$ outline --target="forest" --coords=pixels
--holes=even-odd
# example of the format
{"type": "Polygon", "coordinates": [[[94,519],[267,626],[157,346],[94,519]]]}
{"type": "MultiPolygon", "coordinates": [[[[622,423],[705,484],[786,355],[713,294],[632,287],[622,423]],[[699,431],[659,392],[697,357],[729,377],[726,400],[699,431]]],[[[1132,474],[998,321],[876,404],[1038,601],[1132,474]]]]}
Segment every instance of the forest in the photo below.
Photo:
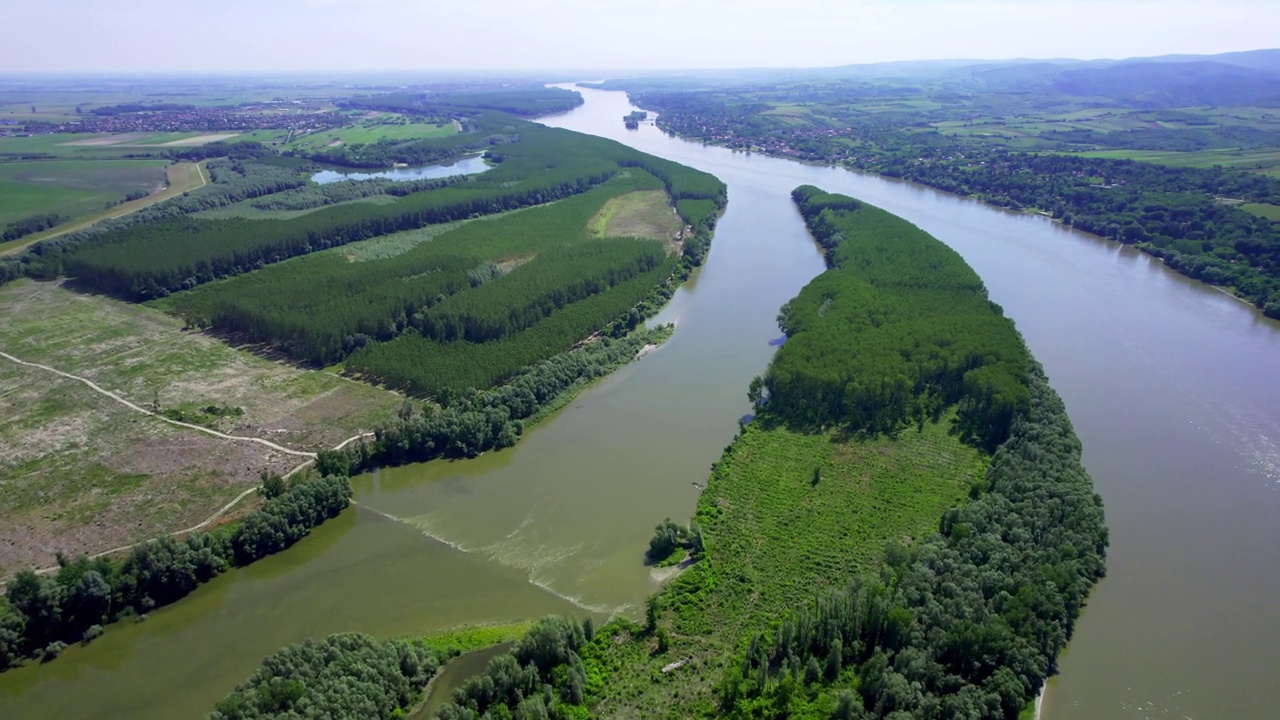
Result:
{"type": "Polygon", "coordinates": [[[267,502],[231,525],[178,538],[167,536],[135,546],[125,557],[71,558],[60,556],[57,573],[40,575],[30,569],[18,572],[8,583],[0,610],[0,671],[20,665],[25,659],[39,657],[43,663],[54,659],[69,643],[93,641],[111,622],[132,616],[143,620],[148,612],[181,599],[200,585],[230,568],[242,566],[285,549],[346,508],[352,491],[346,475],[319,476],[312,473],[287,482],[278,476],[265,476],[262,492],[267,502]]]}
{"type": "MultiPolygon", "coordinates": [[[[607,268],[646,252],[652,269],[662,250],[656,241],[587,242],[586,223],[608,198],[631,190],[661,187],[656,179],[641,172],[629,178],[618,178],[558,203],[476,223],[466,223],[398,255],[355,262],[333,253],[317,253],[183,293],[174,298],[175,311],[195,327],[209,326],[235,333],[251,341],[271,343],[298,360],[327,366],[372,341],[390,341],[410,327],[443,341],[457,339],[444,331],[445,312],[466,297],[482,293],[481,301],[493,304],[485,311],[508,313],[495,338],[526,326],[515,327],[510,313],[518,309],[528,276],[549,292],[583,282],[578,273],[590,267],[607,268]],[[556,259],[566,260],[567,246],[594,248],[591,253],[573,259],[573,273],[560,268],[556,259]],[[508,272],[500,272],[493,263],[520,256],[533,259],[508,272]]],[[[559,307],[583,298],[560,295],[559,307]]],[[[451,327],[464,329],[459,315],[451,327]]],[[[598,294],[609,286],[594,287],[598,294]]]]}
{"type": "MultiPolygon", "coordinates": [[[[390,204],[352,204],[327,207],[302,216],[284,220],[204,219],[177,216],[155,222],[137,223],[90,236],[60,258],[61,269],[91,289],[134,300],[143,300],[189,289],[203,283],[248,272],[291,257],[386,234],[549,202],[583,192],[619,173],[619,167],[645,167],[669,185],[673,200],[698,199],[723,202],[723,187],[711,177],[642,154],[607,140],[582,136],[509,118],[510,123],[520,123],[521,140],[490,151],[488,158],[499,166],[468,182],[433,188],[400,197],[390,204]]],[[[689,218],[695,227],[702,218],[689,218]]]]}
{"type": "Polygon", "coordinates": [[[394,111],[409,114],[442,116],[446,117],[473,112],[477,109],[496,111],[519,116],[534,116],[571,110],[584,102],[580,94],[574,91],[537,85],[522,88],[504,88],[482,87],[444,91],[377,95],[347,99],[340,104],[345,107],[394,111]]]}
{"type": "Polygon", "coordinates": [[[937,419],[947,407],[958,406],[958,430],[989,451],[1005,440],[1013,416],[1026,407],[1027,352],[1011,322],[989,301],[982,282],[957,253],[908,222],[872,206],[803,185],[792,193],[812,235],[825,249],[829,268],[783,307],[778,320],[787,339],[764,376],[765,415],[803,429],[839,425],[856,432],[887,433],[928,418],[937,419]]]}
{"type": "Polygon", "coordinates": [[[1099,499],[1080,461],[1080,449],[1063,406],[1037,365],[1027,375],[1031,400],[1013,420],[1008,439],[994,455],[981,496],[941,517],[937,534],[911,547],[890,544],[880,572],[789,614],[776,628],[750,637],[718,686],[720,711],[733,718],[824,715],[836,718],[1017,718],[1053,671],[1091,586],[1103,575],[1107,538],[1099,499]]]}

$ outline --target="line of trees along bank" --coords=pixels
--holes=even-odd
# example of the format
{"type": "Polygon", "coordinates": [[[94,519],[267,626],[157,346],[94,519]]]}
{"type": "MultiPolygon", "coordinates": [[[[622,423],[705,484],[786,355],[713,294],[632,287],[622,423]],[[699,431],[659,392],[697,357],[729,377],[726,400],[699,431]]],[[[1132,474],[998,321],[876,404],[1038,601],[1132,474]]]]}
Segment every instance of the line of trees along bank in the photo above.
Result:
{"type": "Polygon", "coordinates": [[[662,343],[670,329],[658,328],[653,330],[639,329],[621,338],[604,337],[538,363],[504,385],[487,391],[442,392],[437,396],[442,405],[425,404],[415,413],[406,415],[375,430],[373,441],[361,441],[343,450],[321,452],[317,459],[317,469],[324,473],[352,474],[381,467],[420,462],[442,457],[468,457],[514,445],[523,431],[523,422],[556,403],[561,396],[632,361],[644,345],[662,343]]]}
{"type": "Polygon", "coordinates": [[[908,222],[870,205],[804,185],[792,194],[813,236],[825,249],[829,268],[782,308],[778,321],[787,338],[763,379],[767,416],[801,428],[840,426],[856,431],[892,432],[905,425],[939,418],[946,407],[958,405],[959,431],[989,452],[1005,440],[1013,416],[1026,407],[1028,354],[1016,330],[997,305],[989,301],[982,282],[957,253],[908,222]]]}
{"type": "Polygon", "coordinates": [[[108,557],[67,559],[59,555],[59,570],[53,575],[41,575],[29,570],[21,571],[8,582],[4,602],[0,604],[0,671],[21,664],[25,658],[40,656],[45,661],[53,659],[68,643],[92,640],[103,632],[103,626],[120,618],[143,614],[178,600],[230,567],[242,566],[289,547],[315,527],[341,512],[349,503],[351,488],[346,475],[305,475],[291,485],[277,476],[265,478],[263,492],[270,499],[260,508],[249,513],[236,525],[179,539],[169,536],[136,546],[122,561],[108,557]]]}

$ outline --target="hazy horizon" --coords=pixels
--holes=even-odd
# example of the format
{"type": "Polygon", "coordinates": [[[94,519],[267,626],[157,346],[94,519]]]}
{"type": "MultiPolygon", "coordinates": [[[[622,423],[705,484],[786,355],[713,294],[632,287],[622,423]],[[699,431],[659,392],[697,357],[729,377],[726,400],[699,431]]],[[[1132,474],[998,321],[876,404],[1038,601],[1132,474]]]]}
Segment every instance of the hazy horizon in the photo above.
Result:
{"type": "Polygon", "coordinates": [[[1275,47],[1280,36],[1280,4],[1270,0],[1222,0],[1213,4],[1182,0],[869,0],[861,2],[809,2],[803,8],[756,0],[733,2],[682,0],[554,0],[522,4],[508,0],[477,0],[451,5],[414,0],[275,0],[269,4],[235,0],[215,4],[178,0],[119,0],[108,5],[88,0],[53,0],[0,7],[0,25],[18,30],[0,46],[0,73],[213,75],[396,72],[450,72],[679,71],[758,68],[810,68],[885,62],[937,60],[1117,59],[1175,54],[1212,54],[1275,47]]]}

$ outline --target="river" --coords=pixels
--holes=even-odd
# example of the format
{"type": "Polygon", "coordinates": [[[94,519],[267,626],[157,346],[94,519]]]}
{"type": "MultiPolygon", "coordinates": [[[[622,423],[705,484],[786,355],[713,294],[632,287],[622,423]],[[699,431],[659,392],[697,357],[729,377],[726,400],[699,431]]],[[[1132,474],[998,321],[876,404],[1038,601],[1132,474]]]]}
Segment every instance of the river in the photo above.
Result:
{"type": "Polygon", "coordinates": [[[112,628],[89,647],[71,647],[57,662],[0,674],[0,718],[131,719],[200,717],[276,647],[308,637],[349,629],[385,635],[421,633],[462,623],[510,621],[555,612],[637,613],[654,583],[640,561],[652,527],[665,516],[685,520],[693,511],[697,490],[748,408],[745,387],[770,359],[778,307],[823,268],[821,258],[789,200],[789,190],[804,182],[859,197],[909,219],[961,252],[1014,320],[1067,403],[1111,526],[1110,574],[1095,591],[1045,702],[1047,719],[1280,717],[1280,702],[1267,692],[1272,669],[1280,666],[1280,578],[1272,555],[1280,543],[1280,331],[1280,326],[1223,293],[1170,272],[1149,256],[1067,229],[1041,217],[1010,213],[908,183],[687,142],[666,136],[649,123],[628,132],[621,118],[633,109],[622,94],[583,89],[586,105],[542,122],[604,136],[713,173],[728,183],[730,200],[706,264],[676,295],[656,321],[676,321],[679,329],[666,345],[591,388],[514,448],[469,461],[428,463],[367,475],[354,482],[360,505],[284,553],[225,575],[142,623],[112,628]]]}

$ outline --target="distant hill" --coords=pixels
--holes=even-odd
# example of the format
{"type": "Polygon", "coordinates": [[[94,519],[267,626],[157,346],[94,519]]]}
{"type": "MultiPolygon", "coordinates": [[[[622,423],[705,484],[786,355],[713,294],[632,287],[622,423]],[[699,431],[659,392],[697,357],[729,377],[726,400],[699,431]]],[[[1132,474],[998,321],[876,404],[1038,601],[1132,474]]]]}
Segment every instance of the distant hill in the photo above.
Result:
{"type": "Polygon", "coordinates": [[[1188,62],[1209,61],[1273,73],[1280,73],[1280,49],[1264,49],[1258,50],[1226,53],[1208,56],[1186,55],[1172,55],[1149,58],[1137,58],[1131,59],[1126,62],[1188,62]]]}
{"type": "Polygon", "coordinates": [[[1218,105],[1280,106],[1280,48],[1210,55],[1171,55],[1147,58],[1084,60],[1069,59],[951,60],[904,61],[819,68],[757,68],[685,72],[607,81],[603,87],[636,90],[686,90],[796,82],[836,82],[863,84],[872,89],[885,87],[885,83],[913,86],[917,89],[1029,93],[1107,98],[1123,105],[1154,108],[1218,105]]]}
{"type": "Polygon", "coordinates": [[[1051,86],[1055,91],[1071,95],[1108,98],[1136,106],[1155,107],[1171,107],[1213,105],[1280,105],[1280,73],[1268,72],[1220,62],[1127,61],[1108,67],[1059,71],[1052,79],[1051,86]]]}

